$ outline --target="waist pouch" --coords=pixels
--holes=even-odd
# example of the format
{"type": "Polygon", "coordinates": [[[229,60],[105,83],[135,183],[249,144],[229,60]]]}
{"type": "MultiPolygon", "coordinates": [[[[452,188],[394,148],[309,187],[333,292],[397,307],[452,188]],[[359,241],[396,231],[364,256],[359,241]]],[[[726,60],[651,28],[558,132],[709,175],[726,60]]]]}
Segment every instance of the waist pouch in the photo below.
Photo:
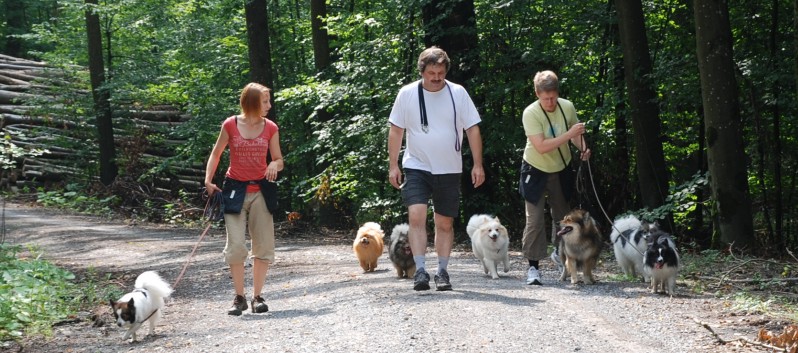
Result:
{"type": "MultiPolygon", "coordinates": [[[[522,160],[520,171],[519,192],[526,201],[534,204],[538,202],[544,191],[549,174],[554,174],[542,171],[532,166],[527,162],[522,160]]],[[[576,181],[576,171],[569,165],[562,170],[557,172],[561,186],[562,193],[566,201],[570,200],[574,190],[576,181]]]]}
{"type": "Polygon", "coordinates": [[[542,171],[533,167],[525,161],[522,160],[520,171],[519,192],[525,201],[536,204],[542,195],[545,188],[548,173],[542,171]]]}
{"type": "Polygon", "coordinates": [[[224,214],[237,214],[241,212],[246,194],[247,185],[252,184],[258,184],[265,201],[267,208],[272,215],[278,210],[277,190],[277,184],[266,179],[251,181],[240,181],[233,179],[225,178],[222,187],[222,192],[223,202],[222,206],[224,214]]]}

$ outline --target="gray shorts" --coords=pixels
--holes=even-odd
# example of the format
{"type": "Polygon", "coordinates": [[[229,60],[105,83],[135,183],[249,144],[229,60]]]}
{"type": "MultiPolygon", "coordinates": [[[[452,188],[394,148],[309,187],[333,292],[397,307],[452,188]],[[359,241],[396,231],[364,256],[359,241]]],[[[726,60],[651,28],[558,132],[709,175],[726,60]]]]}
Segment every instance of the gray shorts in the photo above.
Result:
{"type": "Polygon", "coordinates": [[[405,179],[405,183],[401,190],[404,206],[409,206],[417,204],[428,204],[431,197],[435,213],[448,217],[458,217],[459,205],[461,173],[449,174],[442,174],[434,175],[427,171],[412,169],[404,169],[405,179]]]}

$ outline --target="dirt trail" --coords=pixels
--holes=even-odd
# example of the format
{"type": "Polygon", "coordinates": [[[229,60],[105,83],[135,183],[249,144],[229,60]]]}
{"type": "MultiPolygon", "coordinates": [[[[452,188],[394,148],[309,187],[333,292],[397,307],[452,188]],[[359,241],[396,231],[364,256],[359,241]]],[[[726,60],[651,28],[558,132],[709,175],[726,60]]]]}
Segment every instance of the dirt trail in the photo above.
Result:
{"type": "MultiPolygon", "coordinates": [[[[597,272],[599,283],[590,287],[555,281],[557,275],[549,261],[543,261],[543,286],[526,286],[523,281],[526,267],[519,252],[511,252],[512,270],[496,281],[485,275],[469,250],[454,251],[449,268],[454,288],[452,292],[414,292],[410,280],[397,279],[386,255],[380,258],[378,271],[365,275],[356,263],[349,238],[331,237],[323,233],[298,236],[290,229],[278,229],[277,261],[270,271],[264,296],[271,310],[268,314],[246,314],[236,318],[225,314],[233,296],[228,274],[220,253],[224,245],[224,230],[214,229],[199,247],[190,267],[167,305],[165,316],[152,338],[142,328],[139,342],[122,342],[122,329],[112,326],[93,327],[88,320],[56,327],[53,337],[25,342],[24,346],[6,345],[4,350],[28,352],[388,352],[400,351],[481,352],[527,351],[532,352],[757,352],[753,348],[717,344],[708,332],[692,319],[708,322],[727,338],[736,338],[735,333],[752,338],[764,318],[728,311],[727,303],[709,296],[692,294],[679,282],[676,298],[651,294],[643,283],[611,282],[607,277],[618,270],[606,261],[597,272]]],[[[157,269],[168,282],[173,283],[202,230],[139,226],[9,204],[5,212],[8,243],[34,244],[56,263],[78,270],[92,269],[98,273],[125,273],[128,290],[138,272],[157,269]]],[[[429,254],[427,268],[435,269],[435,255],[429,254]]],[[[101,316],[110,323],[108,310],[101,316]]]]}

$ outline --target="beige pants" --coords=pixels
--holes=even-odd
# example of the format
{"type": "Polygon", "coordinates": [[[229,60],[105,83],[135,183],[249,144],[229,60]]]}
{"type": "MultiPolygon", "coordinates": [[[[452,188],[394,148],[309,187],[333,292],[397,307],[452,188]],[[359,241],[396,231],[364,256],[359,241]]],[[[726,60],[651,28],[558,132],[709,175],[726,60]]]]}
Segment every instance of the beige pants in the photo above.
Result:
{"type": "MultiPolygon", "coordinates": [[[[525,201],[525,207],[526,221],[522,241],[522,251],[524,256],[529,260],[536,261],[547,257],[547,240],[545,236],[545,205],[547,201],[551,209],[553,222],[559,222],[565,215],[568,211],[568,205],[562,192],[558,173],[548,174],[545,188],[543,194],[536,204],[525,201]]],[[[555,227],[552,227],[552,233],[556,232],[555,227]]]]}
{"type": "Polygon", "coordinates": [[[274,250],[275,244],[273,216],[268,210],[261,192],[247,193],[240,214],[224,214],[227,233],[226,245],[223,252],[226,264],[240,264],[244,263],[248,255],[254,258],[266,260],[270,263],[274,262],[275,254],[274,250]],[[247,229],[252,242],[251,253],[247,250],[245,235],[247,229]]]}

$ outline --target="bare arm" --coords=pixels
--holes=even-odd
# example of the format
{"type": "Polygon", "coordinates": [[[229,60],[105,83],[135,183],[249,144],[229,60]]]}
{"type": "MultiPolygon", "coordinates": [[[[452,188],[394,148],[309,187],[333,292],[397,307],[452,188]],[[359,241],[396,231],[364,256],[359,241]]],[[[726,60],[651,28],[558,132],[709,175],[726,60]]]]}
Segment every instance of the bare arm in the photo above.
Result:
{"type": "Polygon", "coordinates": [[[571,139],[571,143],[575,145],[577,147],[580,152],[580,156],[582,160],[586,161],[590,158],[591,154],[591,150],[589,149],[585,140],[583,137],[584,135],[583,134],[571,139]]]}
{"type": "Polygon", "coordinates": [[[404,134],[404,129],[392,124],[391,123],[388,135],[389,170],[389,181],[393,187],[399,189],[402,182],[402,174],[398,162],[399,152],[401,147],[404,134]]]}
{"type": "Polygon", "coordinates": [[[269,149],[272,160],[268,165],[266,175],[266,179],[273,182],[277,179],[278,173],[284,169],[284,162],[283,157],[280,146],[279,137],[279,132],[276,132],[270,140],[269,145],[269,149]]]}
{"type": "Polygon", "coordinates": [[[206,167],[204,184],[210,197],[216,192],[222,190],[213,183],[213,177],[219,164],[220,158],[229,141],[229,136],[222,127],[220,133],[209,157],[206,167]]]}
{"type": "Polygon", "coordinates": [[[545,139],[543,134],[529,135],[527,137],[539,154],[544,154],[553,151],[562,145],[568,143],[569,139],[571,141],[581,140],[581,136],[585,131],[584,123],[576,123],[565,133],[557,137],[545,139]]]}
{"type": "Polygon", "coordinates": [[[473,167],[471,172],[472,182],[475,188],[483,184],[485,180],[485,176],[482,156],[483,148],[481,133],[478,125],[474,125],[466,130],[466,134],[468,139],[473,158],[473,167]]]}

